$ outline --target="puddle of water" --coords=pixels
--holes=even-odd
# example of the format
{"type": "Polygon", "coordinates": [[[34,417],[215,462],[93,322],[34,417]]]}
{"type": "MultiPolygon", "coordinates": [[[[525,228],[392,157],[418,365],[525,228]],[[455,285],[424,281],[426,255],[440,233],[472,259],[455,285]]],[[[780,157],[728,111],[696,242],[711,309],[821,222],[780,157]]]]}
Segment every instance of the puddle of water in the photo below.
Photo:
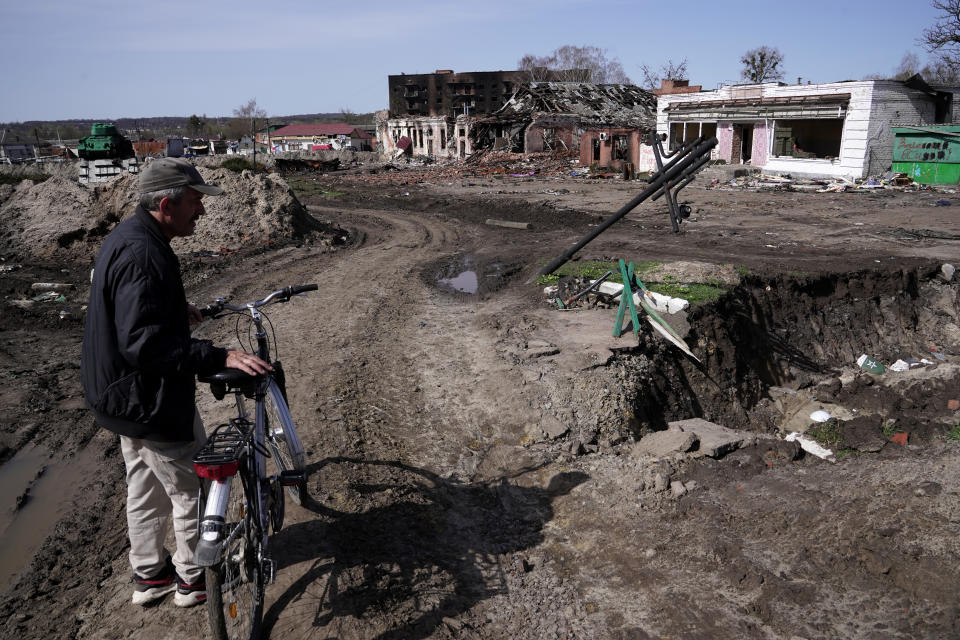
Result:
{"type": "Polygon", "coordinates": [[[96,460],[94,454],[83,450],[72,458],[53,463],[51,453],[38,447],[27,446],[0,468],[0,484],[4,489],[0,502],[0,590],[4,591],[11,587],[21,572],[28,566],[34,555],[67,509],[81,486],[85,473],[95,470],[96,460]],[[17,500],[27,491],[27,499],[19,510],[16,506],[17,500]]]}
{"type": "Polygon", "coordinates": [[[443,287],[448,288],[467,293],[474,294],[478,291],[478,278],[476,272],[471,270],[467,270],[458,274],[452,278],[438,280],[438,284],[443,287]]]}

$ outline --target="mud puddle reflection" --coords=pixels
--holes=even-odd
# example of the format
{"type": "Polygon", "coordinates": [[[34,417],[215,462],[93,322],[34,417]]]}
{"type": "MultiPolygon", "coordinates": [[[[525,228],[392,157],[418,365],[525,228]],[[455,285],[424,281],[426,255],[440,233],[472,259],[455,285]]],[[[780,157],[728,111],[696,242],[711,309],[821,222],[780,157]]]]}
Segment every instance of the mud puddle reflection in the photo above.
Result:
{"type": "Polygon", "coordinates": [[[67,512],[81,485],[84,477],[95,471],[96,457],[85,449],[72,458],[58,460],[48,451],[39,447],[27,446],[0,468],[0,484],[4,489],[0,502],[0,590],[7,590],[29,563],[60,518],[67,512]]]}
{"type": "Polygon", "coordinates": [[[496,261],[486,262],[472,255],[464,254],[447,259],[426,268],[424,275],[427,281],[443,290],[472,295],[486,293],[500,288],[508,277],[517,271],[517,267],[512,268],[496,261]]]}

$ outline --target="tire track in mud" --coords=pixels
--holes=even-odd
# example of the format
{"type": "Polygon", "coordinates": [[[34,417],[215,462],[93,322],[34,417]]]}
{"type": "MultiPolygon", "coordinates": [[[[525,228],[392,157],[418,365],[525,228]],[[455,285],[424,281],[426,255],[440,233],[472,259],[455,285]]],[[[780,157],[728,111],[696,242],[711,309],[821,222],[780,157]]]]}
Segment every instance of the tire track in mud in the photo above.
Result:
{"type": "MultiPolygon", "coordinates": [[[[233,270],[228,281],[203,286],[209,299],[218,295],[210,286],[228,289],[234,300],[247,300],[288,284],[319,283],[319,290],[268,311],[278,336],[293,416],[307,452],[312,503],[303,509],[288,504],[286,525],[277,538],[278,578],[268,591],[267,624],[277,636],[307,637],[318,616],[326,616],[324,636],[331,633],[352,637],[374,637],[374,627],[403,627],[403,619],[415,614],[403,602],[396,611],[362,622],[329,607],[334,599],[363,610],[364,604],[343,593],[370,588],[370,571],[395,572],[399,566],[425,577],[433,591],[457,600],[467,574],[475,584],[496,583],[500,564],[486,553],[456,549],[422,561],[401,556],[422,553],[415,544],[385,559],[375,554],[389,533],[370,533],[371,525],[354,522],[366,513],[381,511],[409,519],[411,491],[429,505],[440,498],[436,478],[453,473],[470,477],[481,462],[480,443],[503,437],[502,414],[510,414],[507,437],[518,442],[522,426],[535,417],[501,400],[523,383],[495,353],[496,334],[477,327],[478,306],[473,302],[432,289],[421,276],[425,266],[470,247],[474,235],[468,227],[426,216],[412,216],[381,211],[353,211],[342,223],[357,227],[354,236],[364,238],[358,246],[330,254],[318,254],[305,247],[253,258],[244,275],[233,270]],[[394,487],[368,495],[349,490],[354,486],[384,486],[391,483],[394,487]],[[361,549],[349,548],[365,536],[372,536],[361,549]],[[341,595],[335,599],[327,591],[340,585],[341,595]]],[[[230,322],[212,328],[211,338],[220,343],[229,339],[230,322]]],[[[446,509],[436,507],[426,521],[443,519],[446,509]]],[[[201,399],[201,413],[212,411],[211,400],[201,399]]],[[[423,597],[411,587],[408,601],[423,597]]],[[[482,490],[477,500],[490,500],[482,490]]],[[[525,407],[523,394],[513,393],[525,407]]]]}

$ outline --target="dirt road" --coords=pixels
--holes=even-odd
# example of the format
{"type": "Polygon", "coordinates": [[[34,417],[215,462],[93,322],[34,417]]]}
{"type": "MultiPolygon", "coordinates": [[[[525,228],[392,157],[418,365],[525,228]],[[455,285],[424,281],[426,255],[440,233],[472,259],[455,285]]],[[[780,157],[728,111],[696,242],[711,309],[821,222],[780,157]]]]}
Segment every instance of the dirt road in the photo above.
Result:
{"type": "MultiPolygon", "coordinates": [[[[960,634],[959,445],[947,436],[960,418],[947,402],[960,396],[960,314],[957,285],[937,275],[942,261],[959,261],[960,223],[938,193],[823,194],[689,189],[694,214],[684,235],[673,236],[660,203],[645,204],[582,256],[737,265],[747,276],[729,295],[687,313],[688,339],[701,367],[649,332],[612,339],[613,309],[560,312],[545,302],[540,286],[522,284],[534,265],[556,255],[637,191],[632,184],[478,177],[454,182],[423,170],[372,185],[364,173],[291,181],[314,217],[349,229],[351,241],[336,252],[312,243],[187,261],[184,278],[191,300],[251,299],[283,285],[318,282],[320,289],[270,312],[287,378],[292,410],[308,453],[310,502],[303,508],[288,504],[286,526],[275,538],[280,572],[267,594],[266,629],[273,638],[942,638],[960,634]],[[699,416],[738,431],[743,446],[716,459],[698,451],[646,454],[638,445],[673,421],[699,416]],[[833,463],[805,454],[781,437],[818,407],[849,418],[833,463]],[[936,345],[945,358],[901,375],[865,376],[854,362],[864,351],[889,363],[936,345]],[[531,232],[486,226],[488,217],[529,221],[531,232]],[[889,441],[892,431],[911,433],[905,447],[889,441]]],[[[36,522],[33,545],[17,542],[30,564],[4,559],[12,574],[0,608],[0,625],[11,638],[195,637],[206,625],[203,609],[180,611],[167,602],[146,610],[129,605],[121,461],[115,439],[96,429],[79,400],[77,364],[82,317],[36,306],[3,308],[4,458],[35,469],[39,458],[49,471],[25,481],[8,523],[36,522]],[[50,507],[47,478],[58,481],[62,504],[50,507]]],[[[31,281],[70,280],[82,299],[86,271],[81,265],[48,263],[3,274],[7,298],[21,297],[31,281]]],[[[205,323],[198,336],[233,341],[232,323],[205,323]]],[[[204,393],[200,408],[209,426],[224,412],[204,393]]]]}

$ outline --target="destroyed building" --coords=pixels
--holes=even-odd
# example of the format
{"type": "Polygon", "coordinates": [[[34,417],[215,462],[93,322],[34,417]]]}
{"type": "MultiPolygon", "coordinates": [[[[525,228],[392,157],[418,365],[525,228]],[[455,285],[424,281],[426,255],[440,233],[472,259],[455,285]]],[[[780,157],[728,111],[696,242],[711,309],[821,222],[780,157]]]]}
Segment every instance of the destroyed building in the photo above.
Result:
{"type": "Polygon", "coordinates": [[[643,164],[643,138],[654,128],[656,98],[652,93],[632,85],[559,82],[537,82],[521,88],[504,107],[489,116],[474,119],[470,124],[469,136],[472,150],[499,149],[520,152],[568,151],[578,153],[582,165],[596,165],[619,169],[626,164],[637,167],[643,164]]]}
{"type": "MultiPolygon", "coordinates": [[[[384,152],[392,154],[398,151],[437,158],[464,157],[470,153],[465,123],[475,118],[494,113],[503,107],[519,89],[531,81],[530,71],[490,71],[455,73],[451,70],[438,70],[431,74],[404,74],[388,76],[389,100],[390,107],[386,119],[378,119],[377,137],[384,152]]],[[[548,79],[559,78],[563,71],[539,71],[548,79]]]]}
{"type": "Polygon", "coordinates": [[[733,164],[750,164],[770,173],[787,173],[798,176],[860,178],[890,170],[894,137],[892,127],[929,125],[959,121],[954,96],[960,87],[931,87],[918,75],[905,81],[872,80],[790,85],[780,82],[724,86],[711,91],[672,93],[666,86],[657,101],[657,131],[668,136],[669,147],[674,149],[701,136],[717,136],[718,143],[713,156],[733,164]]]}
{"type": "Polygon", "coordinates": [[[625,165],[652,167],[653,162],[649,147],[643,150],[642,138],[655,127],[656,96],[634,85],[569,82],[530,82],[522,84],[502,107],[489,114],[448,116],[392,117],[383,123],[389,144],[388,152],[410,147],[413,153],[435,157],[465,158],[481,150],[500,150],[525,153],[564,151],[578,154],[583,164],[596,164],[618,169],[625,165]]]}

